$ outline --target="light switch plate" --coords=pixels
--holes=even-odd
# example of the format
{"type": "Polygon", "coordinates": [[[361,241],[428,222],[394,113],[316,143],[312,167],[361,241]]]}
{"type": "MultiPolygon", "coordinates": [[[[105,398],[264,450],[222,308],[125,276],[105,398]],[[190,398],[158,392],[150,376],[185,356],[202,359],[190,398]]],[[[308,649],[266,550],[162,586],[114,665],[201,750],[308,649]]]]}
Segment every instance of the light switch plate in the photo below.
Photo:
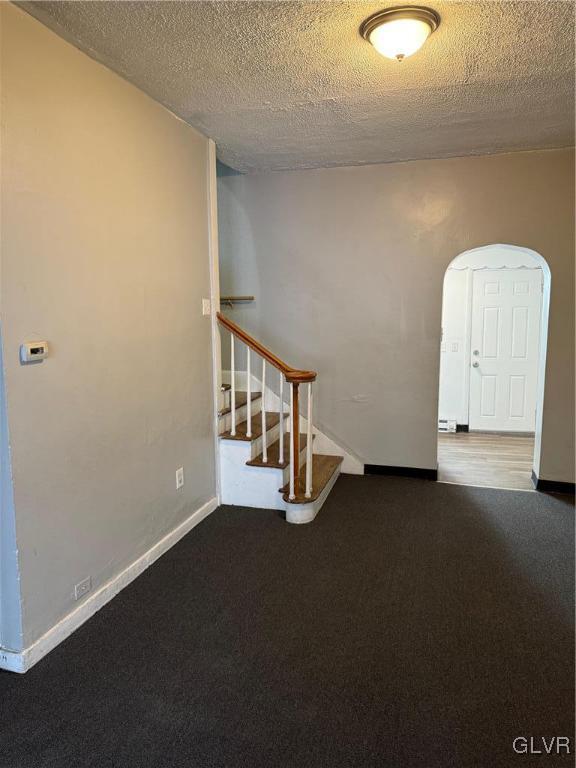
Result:
{"type": "Polygon", "coordinates": [[[202,315],[207,316],[211,314],[211,303],[210,299],[204,298],[202,300],[202,315]]]}

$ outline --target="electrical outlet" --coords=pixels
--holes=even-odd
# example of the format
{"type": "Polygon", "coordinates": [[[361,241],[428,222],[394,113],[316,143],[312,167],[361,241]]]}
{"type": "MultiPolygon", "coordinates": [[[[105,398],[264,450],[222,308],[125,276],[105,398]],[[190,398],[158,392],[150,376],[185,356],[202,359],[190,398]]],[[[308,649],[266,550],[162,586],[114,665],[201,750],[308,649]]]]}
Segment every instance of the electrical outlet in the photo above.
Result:
{"type": "Polygon", "coordinates": [[[182,488],[184,484],[184,471],[182,467],[176,470],[176,488],[177,490],[182,488]]]}
{"type": "Polygon", "coordinates": [[[79,600],[90,591],[92,586],[91,581],[91,577],[87,577],[87,578],[75,585],[74,594],[75,600],[79,600]]]}

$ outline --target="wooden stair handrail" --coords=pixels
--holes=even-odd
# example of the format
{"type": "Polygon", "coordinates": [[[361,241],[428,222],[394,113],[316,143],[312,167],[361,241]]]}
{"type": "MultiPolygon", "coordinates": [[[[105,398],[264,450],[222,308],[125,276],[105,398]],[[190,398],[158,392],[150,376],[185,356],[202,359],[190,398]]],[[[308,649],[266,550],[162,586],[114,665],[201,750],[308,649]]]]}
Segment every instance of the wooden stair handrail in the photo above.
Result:
{"type": "Polygon", "coordinates": [[[216,313],[218,322],[249,347],[273,366],[283,373],[287,382],[298,384],[316,381],[317,373],[313,371],[308,371],[296,369],[288,365],[272,353],[263,345],[225,316],[220,312],[216,313]]]}

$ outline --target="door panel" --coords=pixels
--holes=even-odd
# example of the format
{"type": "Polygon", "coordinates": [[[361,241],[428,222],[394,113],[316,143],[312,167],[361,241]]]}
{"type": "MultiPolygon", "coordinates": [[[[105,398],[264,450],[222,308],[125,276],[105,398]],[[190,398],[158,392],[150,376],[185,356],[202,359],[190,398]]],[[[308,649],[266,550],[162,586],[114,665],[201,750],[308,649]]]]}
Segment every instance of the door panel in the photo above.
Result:
{"type": "Polygon", "coordinates": [[[481,415],[485,417],[492,417],[496,415],[496,376],[492,375],[482,375],[481,382],[481,415]]]}
{"type": "Polygon", "coordinates": [[[512,310],[512,337],[511,354],[513,358],[520,359],[526,359],[528,348],[528,308],[523,306],[521,307],[515,306],[512,310]]]}
{"type": "Polygon", "coordinates": [[[481,353],[484,358],[497,358],[498,354],[499,328],[499,308],[491,307],[485,307],[483,311],[483,330],[482,349],[481,353]]]}
{"type": "Polygon", "coordinates": [[[534,432],[542,291],[542,273],[540,269],[474,270],[472,298],[470,401],[469,425],[471,430],[534,432]]]}
{"type": "Polygon", "coordinates": [[[510,378],[510,407],[509,416],[512,418],[524,418],[526,414],[526,405],[525,401],[526,387],[526,377],[522,375],[512,375],[510,378]]]}

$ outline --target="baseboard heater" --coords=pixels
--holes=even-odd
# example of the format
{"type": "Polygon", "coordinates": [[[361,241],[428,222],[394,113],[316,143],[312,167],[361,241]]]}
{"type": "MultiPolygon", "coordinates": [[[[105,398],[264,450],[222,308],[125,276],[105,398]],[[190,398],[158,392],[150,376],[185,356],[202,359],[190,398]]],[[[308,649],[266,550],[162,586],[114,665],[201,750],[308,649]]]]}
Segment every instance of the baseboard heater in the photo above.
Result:
{"type": "Polygon", "coordinates": [[[443,433],[447,433],[468,432],[470,427],[466,424],[459,424],[454,420],[442,419],[438,419],[438,431],[443,433]]]}
{"type": "Polygon", "coordinates": [[[405,477],[425,479],[436,481],[438,474],[437,469],[396,466],[378,465],[366,464],[364,467],[364,473],[367,475],[383,475],[405,477]]]}

